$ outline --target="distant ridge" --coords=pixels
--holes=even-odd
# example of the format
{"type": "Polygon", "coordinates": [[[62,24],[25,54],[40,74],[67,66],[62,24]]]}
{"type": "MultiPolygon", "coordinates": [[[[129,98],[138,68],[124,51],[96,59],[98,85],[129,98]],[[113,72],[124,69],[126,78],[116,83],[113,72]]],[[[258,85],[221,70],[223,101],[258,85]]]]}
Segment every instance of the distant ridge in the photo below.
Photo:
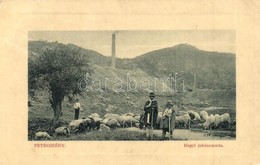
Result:
{"type": "MultiPolygon", "coordinates": [[[[235,73],[235,54],[229,53],[213,52],[201,50],[192,45],[187,44],[185,43],[166,48],[156,50],[143,54],[132,59],[121,59],[117,58],[116,67],[122,69],[139,69],[145,72],[151,76],[158,77],[158,78],[168,76],[169,74],[178,73],[178,75],[185,79],[186,85],[190,88],[192,88],[194,83],[194,76],[196,73],[196,80],[197,88],[206,89],[235,89],[235,84],[236,80],[235,73]]],[[[70,47],[75,48],[79,48],[81,53],[93,64],[103,66],[111,66],[111,58],[103,55],[93,50],[85,49],[73,44],[66,44],[70,47]]],[[[42,49],[47,46],[52,46],[58,43],[57,42],[37,41],[29,41],[28,45],[29,53],[29,58],[34,58],[40,54],[42,49]]]]}

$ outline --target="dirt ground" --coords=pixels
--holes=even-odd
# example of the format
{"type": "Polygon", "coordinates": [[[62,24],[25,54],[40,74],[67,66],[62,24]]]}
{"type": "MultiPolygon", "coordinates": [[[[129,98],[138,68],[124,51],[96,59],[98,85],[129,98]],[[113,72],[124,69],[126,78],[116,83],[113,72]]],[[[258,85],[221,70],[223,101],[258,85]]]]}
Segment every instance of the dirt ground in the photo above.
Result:
{"type": "MultiPolygon", "coordinates": [[[[231,131],[226,131],[208,130],[191,130],[179,129],[175,129],[173,133],[173,135],[174,139],[183,140],[235,140],[235,132],[231,131]]],[[[133,127],[129,128],[124,128],[127,130],[131,132],[131,131],[138,132],[145,132],[145,130],[141,130],[137,128],[133,127]]],[[[162,132],[161,130],[154,130],[153,133],[158,136],[161,136],[162,132]]]]}

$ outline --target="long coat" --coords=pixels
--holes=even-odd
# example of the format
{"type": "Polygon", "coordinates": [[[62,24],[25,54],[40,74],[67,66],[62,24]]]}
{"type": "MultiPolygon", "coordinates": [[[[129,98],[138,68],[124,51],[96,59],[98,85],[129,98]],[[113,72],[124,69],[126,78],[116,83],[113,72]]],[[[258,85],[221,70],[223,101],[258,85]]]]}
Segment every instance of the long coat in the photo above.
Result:
{"type": "MultiPolygon", "coordinates": [[[[163,116],[161,121],[160,122],[160,128],[163,129],[165,129],[168,133],[169,129],[171,131],[173,131],[175,127],[176,115],[175,111],[172,107],[171,110],[172,108],[172,112],[170,116],[164,115],[166,116],[163,116]],[[169,120],[170,118],[170,122],[169,120]]],[[[166,108],[163,113],[164,114],[166,110],[166,108]]]]}
{"type": "Polygon", "coordinates": [[[156,125],[156,121],[158,114],[158,104],[156,100],[149,100],[145,103],[144,108],[144,125],[147,126],[152,126],[151,124],[153,124],[153,127],[156,125]],[[153,119],[153,123],[152,121],[153,119]]]}

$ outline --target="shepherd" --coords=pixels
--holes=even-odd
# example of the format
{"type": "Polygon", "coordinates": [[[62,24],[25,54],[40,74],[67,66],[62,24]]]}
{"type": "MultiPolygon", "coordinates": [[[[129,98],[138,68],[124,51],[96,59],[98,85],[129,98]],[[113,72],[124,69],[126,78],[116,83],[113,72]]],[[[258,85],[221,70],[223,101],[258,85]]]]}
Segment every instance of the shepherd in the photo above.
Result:
{"type": "Polygon", "coordinates": [[[156,100],[155,101],[155,96],[154,92],[149,93],[149,99],[145,104],[144,107],[144,123],[146,131],[146,136],[148,140],[152,140],[153,138],[153,130],[156,123],[157,118],[158,114],[158,104],[156,100]]]}
{"type": "Polygon", "coordinates": [[[162,117],[162,119],[160,123],[160,127],[162,130],[162,140],[165,140],[166,132],[169,132],[170,136],[169,134],[169,140],[173,140],[173,133],[175,126],[176,115],[176,111],[173,108],[173,104],[171,100],[168,100],[166,104],[166,108],[163,112],[162,117]]]}
{"type": "Polygon", "coordinates": [[[82,110],[81,106],[79,102],[79,99],[76,99],[76,101],[74,105],[75,114],[74,119],[77,120],[78,120],[79,116],[79,111],[82,110]]]}

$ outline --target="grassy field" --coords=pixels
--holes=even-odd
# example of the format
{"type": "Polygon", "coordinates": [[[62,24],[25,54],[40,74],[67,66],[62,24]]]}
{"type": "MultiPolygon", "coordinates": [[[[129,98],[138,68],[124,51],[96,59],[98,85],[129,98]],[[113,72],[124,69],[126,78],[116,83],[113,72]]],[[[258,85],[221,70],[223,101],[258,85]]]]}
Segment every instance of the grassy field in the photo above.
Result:
{"type": "MultiPolygon", "coordinates": [[[[51,137],[50,141],[146,141],[145,130],[141,130],[138,128],[133,127],[129,128],[119,128],[104,132],[97,130],[93,130],[82,133],[71,133],[70,137],[62,136],[57,136],[51,133],[49,130],[51,122],[51,119],[41,118],[29,119],[28,140],[31,141],[35,141],[35,133],[39,131],[45,131],[49,133],[51,137]]],[[[174,134],[174,140],[180,141],[189,140],[228,140],[236,138],[236,133],[235,129],[233,130],[204,130],[193,127],[192,126],[190,130],[182,128],[183,129],[175,129],[174,134]]],[[[156,141],[162,140],[161,139],[162,130],[154,130],[154,136],[153,140],[156,141]]],[[[61,120],[59,125],[68,125],[68,122],[61,120]]]]}
{"type": "MultiPolygon", "coordinates": [[[[206,110],[210,116],[210,114],[220,114],[229,113],[232,121],[236,118],[235,99],[235,93],[226,91],[219,91],[197,90],[199,91],[188,93],[177,93],[173,95],[158,95],[157,98],[159,105],[159,111],[163,111],[165,102],[170,99],[179,107],[181,111],[193,110],[199,112],[202,110],[206,110]],[[185,109],[181,108],[185,107],[185,109]]],[[[98,113],[102,117],[107,113],[112,113],[121,114],[129,112],[137,114],[143,113],[143,103],[147,100],[146,93],[114,93],[106,92],[102,93],[98,92],[99,93],[91,93],[91,95],[84,94],[79,98],[84,110],[80,112],[80,118],[89,116],[92,113],[98,113]]],[[[32,106],[28,107],[28,140],[34,140],[34,134],[39,131],[44,131],[49,132],[49,128],[51,124],[53,116],[53,111],[48,100],[48,93],[44,91],[38,91],[34,100],[30,98],[32,106]]],[[[68,138],[62,137],[56,137],[50,140],[125,140],[145,140],[145,135],[140,132],[134,132],[130,133],[120,129],[119,129],[106,133],[98,132],[98,131],[81,134],[73,135],[68,138]]],[[[69,122],[74,119],[74,113],[73,104],[66,99],[64,99],[62,106],[63,110],[60,119],[60,126],[68,126],[69,122]]],[[[235,133],[227,136],[235,137],[236,126],[232,125],[228,130],[217,130],[214,135],[225,136],[226,132],[220,132],[223,131],[231,131],[235,133]]],[[[198,128],[196,124],[191,125],[191,127],[194,131],[203,131],[202,128],[198,128]]]]}

